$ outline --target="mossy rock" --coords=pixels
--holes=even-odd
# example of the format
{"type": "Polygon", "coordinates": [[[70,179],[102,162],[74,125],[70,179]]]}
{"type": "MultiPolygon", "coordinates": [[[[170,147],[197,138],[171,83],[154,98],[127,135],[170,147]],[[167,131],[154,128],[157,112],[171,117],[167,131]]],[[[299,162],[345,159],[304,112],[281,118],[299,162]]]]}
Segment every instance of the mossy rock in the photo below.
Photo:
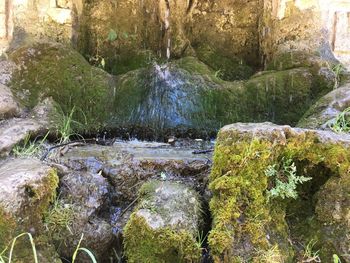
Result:
{"type": "Polygon", "coordinates": [[[209,46],[199,46],[196,50],[196,54],[199,59],[205,63],[215,71],[217,76],[227,81],[240,80],[247,79],[254,74],[254,69],[246,64],[243,59],[240,59],[236,57],[230,57],[221,53],[219,49],[214,49],[209,46]]]}
{"type": "Polygon", "coordinates": [[[144,184],[140,190],[140,200],[136,209],[133,213],[124,229],[124,242],[125,254],[129,262],[186,262],[199,262],[201,255],[201,246],[196,239],[200,233],[201,213],[199,198],[198,194],[193,190],[179,183],[163,181],[151,181],[144,184]]]}
{"type": "Polygon", "coordinates": [[[308,68],[299,68],[282,71],[269,71],[256,74],[246,81],[227,82],[219,78],[211,68],[193,57],[188,57],[162,65],[155,64],[144,69],[133,71],[119,77],[114,104],[114,117],[110,122],[109,127],[122,127],[127,129],[129,133],[144,134],[150,134],[158,139],[165,135],[169,135],[207,137],[214,136],[221,126],[238,121],[250,121],[255,122],[271,120],[277,123],[295,124],[319,95],[319,93],[329,89],[326,83],[321,84],[308,68]]]}
{"type": "Polygon", "coordinates": [[[347,182],[349,176],[350,158],[349,152],[350,142],[350,137],[346,135],[338,135],[331,132],[298,129],[294,129],[287,126],[279,126],[269,123],[247,124],[239,123],[223,127],[219,133],[214,155],[214,162],[210,179],[210,188],[214,194],[210,204],[210,208],[213,218],[213,227],[208,239],[215,262],[241,262],[247,260],[258,263],[267,258],[277,260],[277,262],[295,262],[303,256],[299,243],[306,247],[309,242],[313,240],[318,241],[315,249],[320,251],[321,262],[331,262],[333,254],[346,255],[345,247],[350,245],[346,238],[349,228],[345,225],[347,205],[350,197],[343,194],[348,190],[348,184],[344,183],[341,188],[336,180],[347,182]],[[299,198],[295,200],[291,198],[268,198],[268,193],[274,186],[273,182],[266,174],[267,169],[273,165],[280,163],[284,158],[290,159],[296,164],[296,176],[302,176],[312,177],[311,181],[307,182],[296,188],[299,198]],[[339,205],[339,217],[334,213],[335,205],[339,205]],[[336,229],[337,236],[329,233],[336,229]],[[324,194],[330,191],[335,194],[324,194]],[[334,216],[339,219],[334,221],[334,216]],[[340,242],[344,242],[340,247],[340,242]],[[335,190],[338,185],[339,189],[335,190]]]}
{"type": "Polygon", "coordinates": [[[11,53],[9,57],[13,61],[18,65],[18,69],[14,72],[10,86],[14,94],[23,105],[31,109],[44,99],[50,96],[59,105],[64,114],[68,115],[75,106],[74,120],[82,124],[81,130],[96,131],[103,127],[110,113],[108,107],[113,97],[113,78],[102,70],[91,66],[88,63],[79,53],[68,47],[55,43],[35,43],[20,48],[11,53]]]}

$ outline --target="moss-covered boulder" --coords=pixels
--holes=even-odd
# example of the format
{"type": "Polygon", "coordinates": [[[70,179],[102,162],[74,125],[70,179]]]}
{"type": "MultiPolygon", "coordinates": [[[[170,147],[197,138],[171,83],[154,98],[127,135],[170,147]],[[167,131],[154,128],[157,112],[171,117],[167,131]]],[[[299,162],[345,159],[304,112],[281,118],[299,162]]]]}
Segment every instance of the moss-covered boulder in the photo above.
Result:
{"type": "MultiPolygon", "coordinates": [[[[0,250],[2,251],[9,245],[11,240],[21,233],[31,233],[34,237],[35,244],[38,250],[38,255],[39,259],[45,258],[45,262],[58,262],[57,255],[48,242],[44,234],[45,230],[43,222],[43,217],[47,212],[51,202],[56,198],[56,189],[58,185],[58,178],[55,170],[35,159],[16,159],[7,161],[0,166],[0,250]]],[[[17,241],[13,255],[15,260],[11,262],[28,262],[33,259],[33,255],[31,243],[27,237],[23,236],[17,241]]],[[[7,256],[8,250],[1,256],[7,256]]]]}
{"type": "Polygon", "coordinates": [[[253,262],[295,262],[310,259],[304,251],[311,243],[315,251],[319,250],[318,258],[325,262],[331,262],[333,253],[339,255],[344,262],[348,262],[347,250],[350,244],[347,236],[350,230],[348,222],[348,210],[349,196],[345,193],[349,191],[348,187],[350,162],[349,148],[350,144],[350,137],[346,135],[338,135],[331,132],[291,128],[287,126],[278,126],[270,123],[250,124],[239,123],[223,127],[219,133],[214,155],[214,162],[210,179],[210,188],[214,194],[209,206],[213,217],[213,226],[208,239],[215,262],[243,262],[249,260],[253,262]]]}
{"type": "Polygon", "coordinates": [[[114,117],[111,121],[109,127],[122,127],[127,128],[129,132],[139,134],[147,134],[147,130],[156,137],[166,134],[178,135],[207,136],[214,135],[222,125],[239,121],[262,121],[271,120],[277,123],[295,124],[320,92],[330,89],[326,81],[320,82],[317,74],[313,74],[308,68],[298,68],[281,71],[268,71],[257,74],[245,81],[228,82],[222,80],[207,66],[193,57],[188,57],[162,65],[152,65],[147,68],[130,72],[120,77],[118,81],[114,106],[114,117]]]}
{"type": "Polygon", "coordinates": [[[130,218],[124,229],[124,240],[125,254],[129,262],[193,262],[199,262],[201,255],[201,241],[196,240],[200,232],[201,214],[201,206],[198,195],[195,191],[184,185],[178,183],[166,181],[149,181],[143,185],[140,191],[139,204],[137,208],[130,218]]]}
{"type": "Polygon", "coordinates": [[[297,125],[298,127],[316,129],[330,129],[335,122],[338,115],[349,107],[350,107],[350,84],[348,83],[332,91],[321,98],[313,105],[309,109],[300,120],[297,125]]]}
{"type": "Polygon", "coordinates": [[[68,115],[75,106],[74,119],[82,124],[82,129],[86,129],[90,131],[97,130],[104,126],[106,120],[109,116],[110,112],[108,106],[113,98],[113,78],[102,70],[97,68],[91,67],[88,63],[79,53],[68,47],[55,43],[36,43],[19,48],[9,55],[10,59],[17,64],[17,69],[13,72],[10,86],[16,98],[27,108],[31,109],[44,99],[50,96],[60,106],[62,113],[68,115]]]}

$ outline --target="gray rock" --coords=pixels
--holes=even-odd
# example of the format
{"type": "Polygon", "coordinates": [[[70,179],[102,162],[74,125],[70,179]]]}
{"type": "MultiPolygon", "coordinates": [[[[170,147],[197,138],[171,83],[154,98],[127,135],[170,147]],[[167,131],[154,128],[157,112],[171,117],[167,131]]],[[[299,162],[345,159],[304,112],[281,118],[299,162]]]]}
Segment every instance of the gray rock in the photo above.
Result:
{"type": "Polygon", "coordinates": [[[40,135],[44,135],[47,129],[44,124],[34,119],[29,119],[13,118],[13,119],[2,121],[0,121],[0,156],[5,156],[9,154],[15,145],[19,143],[24,140],[28,136],[32,136],[34,137],[40,135]]]}
{"type": "MultiPolygon", "coordinates": [[[[89,249],[94,255],[99,263],[109,259],[114,237],[110,221],[102,216],[103,211],[109,211],[108,189],[109,185],[106,179],[99,174],[95,174],[86,172],[70,172],[61,178],[60,183],[61,185],[59,199],[46,219],[47,225],[50,235],[53,239],[59,254],[65,258],[71,258],[82,235],[84,235],[81,245],[89,249]],[[63,218],[65,218],[65,224],[61,224],[63,218]]],[[[77,262],[91,262],[86,256],[81,255],[77,262]]]]}
{"type": "MultiPolygon", "coordinates": [[[[79,171],[87,170],[96,173],[100,172],[104,177],[108,178],[114,188],[115,202],[123,207],[133,201],[137,196],[138,190],[144,182],[151,178],[159,178],[164,177],[165,180],[179,180],[195,188],[209,198],[209,194],[206,191],[206,185],[211,163],[211,153],[203,154],[192,154],[196,148],[196,143],[192,143],[192,146],[182,147],[173,147],[168,144],[152,142],[131,141],[127,142],[117,141],[112,146],[90,145],[71,149],[62,157],[56,161],[72,169],[79,171]]],[[[206,147],[210,147],[209,143],[206,147]]]]}
{"type": "Polygon", "coordinates": [[[346,108],[350,107],[350,83],[348,83],[332,91],[317,101],[305,114],[301,119],[297,125],[298,127],[314,129],[330,129],[331,124],[334,122],[338,114],[345,110],[346,108]]]}
{"type": "Polygon", "coordinates": [[[0,120],[7,118],[18,116],[20,112],[20,109],[18,104],[14,98],[12,93],[10,89],[4,85],[0,84],[0,120]]]}

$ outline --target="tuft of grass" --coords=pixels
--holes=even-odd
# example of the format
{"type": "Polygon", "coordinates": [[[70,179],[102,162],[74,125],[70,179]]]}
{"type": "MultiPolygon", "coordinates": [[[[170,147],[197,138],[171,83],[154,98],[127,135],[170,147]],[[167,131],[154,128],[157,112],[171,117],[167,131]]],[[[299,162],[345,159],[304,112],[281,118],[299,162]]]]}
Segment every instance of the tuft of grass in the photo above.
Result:
{"type": "MultiPolygon", "coordinates": [[[[6,255],[5,254],[8,249],[8,247],[5,248],[0,254],[0,263],[13,263],[12,259],[13,257],[13,252],[17,239],[18,239],[24,236],[28,236],[32,249],[34,261],[34,263],[39,263],[36,249],[34,240],[31,234],[29,233],[22,233],[17,236],[13,239],[11,244],[8,258],[4,256],[6,255]]],[[[82,234],[77,246],[73,254],[72,259],[72,263],[76,261],[78,253],[81,251],[86,253],[89,257],[90,258],[92,263],[97,263],[97,261],[93,254],[89,249],[82,247],[81,248],[81,243],[83,240],[84,235],[82,234]]]]}
{"type": "Polygon", "coordinates": [[[29,134],[26,136],[23,142],[15,146],[12,151],[13,154],[18,157],[38,157],[40,152],[43,150],[43,145],[46,139],[49,134],[49,132],[47,132],[45,136],[44,136],[42,140],[38,141],[37,140],[31,141],[31,135],[29,134]]]}
{"type": "Polygon", "coordinates": [[[45,215],[44,222],[46,227],[49,232],[53,234],[55,239],[62,239],[61,233],[63,229],[67,229],[72,235],[73,233],[71,229],[71,228],[74,218],[74,210],[72,206],[68,204],[63,204],[58,198],[60,197],[58,197],[53,204],[52,208],[51,208],[46,216],[45,215]]]}
{"type": "MultiPolygon", "coordinates": [[[[13,252],[17,239],[18,239],[24,236],[28,236],[28,237],[30,241],[33,253],[34,261],[36,263],[38,263],[38,259],[35,244],[32,235],[29,233],[24,233],[20,234],[13,239],[11,245],[8,258],[8,263],[12,263],[13,252]]],[[[4,254],[5,254],[8,248],[7,246],[0,254],[0,263],[6,263],[4,254]]]]}
{"type": "Polygon", "coordinates": [[[321,260],[319,256],[319,250],[315,251],[314,250],[314,246],[316,245],[317,241],[313,239],[312,238],[305,248],[302,261],[300,262],[303,263],[317,263],[321,262],[321,260]]]}
{"type": "Polygon", "coordinates": [[[83,137],[75,131],[77,127],[82,127],[83,125],[79,122],[75,121],[73,118],[76,108],[75,109],[75,105],[68,114],[63,114],[63,116],[59,123],[57,130],[58,133],[60,138],[59,140],[59,144],[65,143],[69,142],[72,136],[83,137]]]}
{"type": "Polygon", "coordinates": [[[83,239],[84,235],[85,234],[82,234],[77,247],[75,251],[74,252],[72,259],[72,263],[74,263],[79,252],[81,251],[86,253],[89,257],[93,263],[97,263],[97,262],[93,254],[89,249],[82,247],[81,248],[81,243],[83,239]]]}
{"type": "Polygon", "coordinates": [[[338,133],[341,132],[350,132],[350,120],[349,116],[350,112],[350,106],[343,111],[337,115],[333,123],[329,124],[329,126],[333,131],[338,133]]]}

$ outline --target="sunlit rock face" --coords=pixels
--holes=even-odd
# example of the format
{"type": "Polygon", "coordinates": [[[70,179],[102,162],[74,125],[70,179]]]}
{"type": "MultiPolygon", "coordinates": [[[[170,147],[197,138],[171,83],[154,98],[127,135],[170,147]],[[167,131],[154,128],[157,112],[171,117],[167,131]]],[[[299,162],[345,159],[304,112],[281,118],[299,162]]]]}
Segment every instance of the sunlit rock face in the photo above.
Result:
{"type": "Polygon", "coordinates": [[[2,42],[9,43],[13,38],[12,45],[24,39],[44,38],[67,43],[72,42],[84,55],[97,63],[105,64],[108,71],[118,74],[144,66],[150,60],[160,57],[164,59],[195,55],[214,69],[225,68],[226,64],[221,65],[212,57],[219,57],[221,62],[230,59],[237,65],[244,62],[255,69],[268,65],[280,53],[299,51],[319,54],[329,59],[333,55],[346,65],[350,64],[350,45],[349,24],[350,2],[337,0],[299,0],[229,1],[189,0],[171,1],[167,0],[153,1],[123,0],[123,1],[43,0],[35,2],[30,0],[5,0],[0,6],[0,24],[0,46],[6,47],[2,42]]]}

